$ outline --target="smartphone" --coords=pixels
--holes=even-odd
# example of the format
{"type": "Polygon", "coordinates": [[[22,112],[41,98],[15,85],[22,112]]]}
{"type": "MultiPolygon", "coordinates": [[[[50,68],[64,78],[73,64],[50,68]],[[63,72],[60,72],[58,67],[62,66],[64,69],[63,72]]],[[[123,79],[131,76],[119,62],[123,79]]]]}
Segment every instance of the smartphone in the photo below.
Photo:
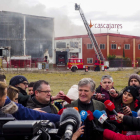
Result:
{"type": "Polygon", "coordinates": [[[67,101],[70,105],[71,103],[71,99],[69,97],[65,96],[63,100],[67,101]]]}
{"type": "Polygon", "coordinates": [[[49,106],[47,106],[40,109],[41,110],[42,110],[48,113],[49,113],[53,112],[51,111],[51,107],[49,106]]]}

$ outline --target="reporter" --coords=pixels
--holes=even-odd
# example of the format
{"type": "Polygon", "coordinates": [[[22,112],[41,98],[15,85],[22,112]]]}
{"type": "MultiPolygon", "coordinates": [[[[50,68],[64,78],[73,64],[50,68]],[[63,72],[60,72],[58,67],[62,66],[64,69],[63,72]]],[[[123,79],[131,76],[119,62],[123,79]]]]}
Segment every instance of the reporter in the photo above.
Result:
{"type": "Polygon", "coordinates": [[[135,131],[140,130],[140,118],[133,117],[124,115],[122,114],[118,114],[118,116],[116,116],[118,120],[122,122],[123,124],[128,126],[130,131],[133,131],[131,130],[135,131]]]}
{"type": "Polygon", "coordinates": [[[72,140],[77,140],[78,137],[80,137],[80,135],[84,134],[84,129],[82,128],[86,127],[84,125],[80,127],[79,128],[74,134],[73,133],[72,140]]]}
{"type": "Polygon", "coordinates": [[[138,94],[139,96],[138,89],[136,87],[132,86],[129,86],[125,88],[123,92],[122,97],[121,96],[122,100],[120,102],[116,100],[115,103],[114,101],[115,107],[117,112],[120,113],[127,115],[132,115],[132,111],[137,111],[138,107],[138,98],[137,100],[138,94]]]}
{"type": "Polygon", "coordinates": [[[116,133],[110,130],[106,129],[105,129],[103,133],[103,137],[107,140],[120,140],[118,139],[125,140],[139,140],[140,139],[140,135],[133,135],[127,136],[122,134],[116,133]]]}

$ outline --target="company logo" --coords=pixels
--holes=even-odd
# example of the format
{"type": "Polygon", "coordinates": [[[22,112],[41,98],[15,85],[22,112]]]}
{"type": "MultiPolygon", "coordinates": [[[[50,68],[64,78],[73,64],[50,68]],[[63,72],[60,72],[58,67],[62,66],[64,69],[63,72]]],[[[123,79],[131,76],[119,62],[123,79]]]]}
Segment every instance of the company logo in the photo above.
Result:
{"type": "Polygon", "coordinates": [[[90,19],[90,22],[89,27],[92,28],[90,27],[99,28],[105,28],[109,29],[109,30],[114,28],[121,29],[122,29],[122,24],[110,24],[112,23],[108,24],[104,24],[100,23],[92,24],[90,19]]]}

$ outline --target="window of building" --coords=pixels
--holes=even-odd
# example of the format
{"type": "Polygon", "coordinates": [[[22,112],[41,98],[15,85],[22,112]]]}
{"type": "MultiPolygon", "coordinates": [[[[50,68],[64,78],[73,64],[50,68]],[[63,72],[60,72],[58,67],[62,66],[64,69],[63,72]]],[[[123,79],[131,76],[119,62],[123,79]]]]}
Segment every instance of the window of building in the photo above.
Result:
{"type": "Polygon", "coordinates": [[[138,44],[138,48],[140,51],[140,44],[138,44]]]}
{"type": "Polygon", "coordinates": [[[87,62],[88,64],[93,63],[93,58],[87,58],[87,62]]]}
{"type": "Polygon", "coordinates": [[[111,49],[117,49],[117,45],[115,44],[111,44],[111,49]]]}
{"type": "Polygon", "coordinates": [[[130,44],[125,44],[125,50],[129,50],[130,48],[130,44]]]}
{"type": "Polygon", "coordinates": [[[105,49],[105,44],[100,44],[100,49],[105,49]]]}
{"type": "Polygon", "coordinates": [[[93,49],[92,44],[87,44],[87,49],[93,49]]]}

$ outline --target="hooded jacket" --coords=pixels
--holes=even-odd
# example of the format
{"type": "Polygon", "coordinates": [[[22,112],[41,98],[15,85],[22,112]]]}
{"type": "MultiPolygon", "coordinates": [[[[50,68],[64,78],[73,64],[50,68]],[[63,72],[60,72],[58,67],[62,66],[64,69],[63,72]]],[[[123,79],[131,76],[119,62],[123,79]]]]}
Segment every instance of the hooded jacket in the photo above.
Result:
{"type": "Polygon", "coordinates": [[[50,106],[51,110],[51,113],[56,114],[58,113],[56,107],[49,102],[48,104],[42,104],[36,100],[35,95],[34,97],[34,93],[32,97],[31,95],[28,100],[26,108],[27,107],[31,109],[38,108],[42,108],[48,106],[50,106]]]}

